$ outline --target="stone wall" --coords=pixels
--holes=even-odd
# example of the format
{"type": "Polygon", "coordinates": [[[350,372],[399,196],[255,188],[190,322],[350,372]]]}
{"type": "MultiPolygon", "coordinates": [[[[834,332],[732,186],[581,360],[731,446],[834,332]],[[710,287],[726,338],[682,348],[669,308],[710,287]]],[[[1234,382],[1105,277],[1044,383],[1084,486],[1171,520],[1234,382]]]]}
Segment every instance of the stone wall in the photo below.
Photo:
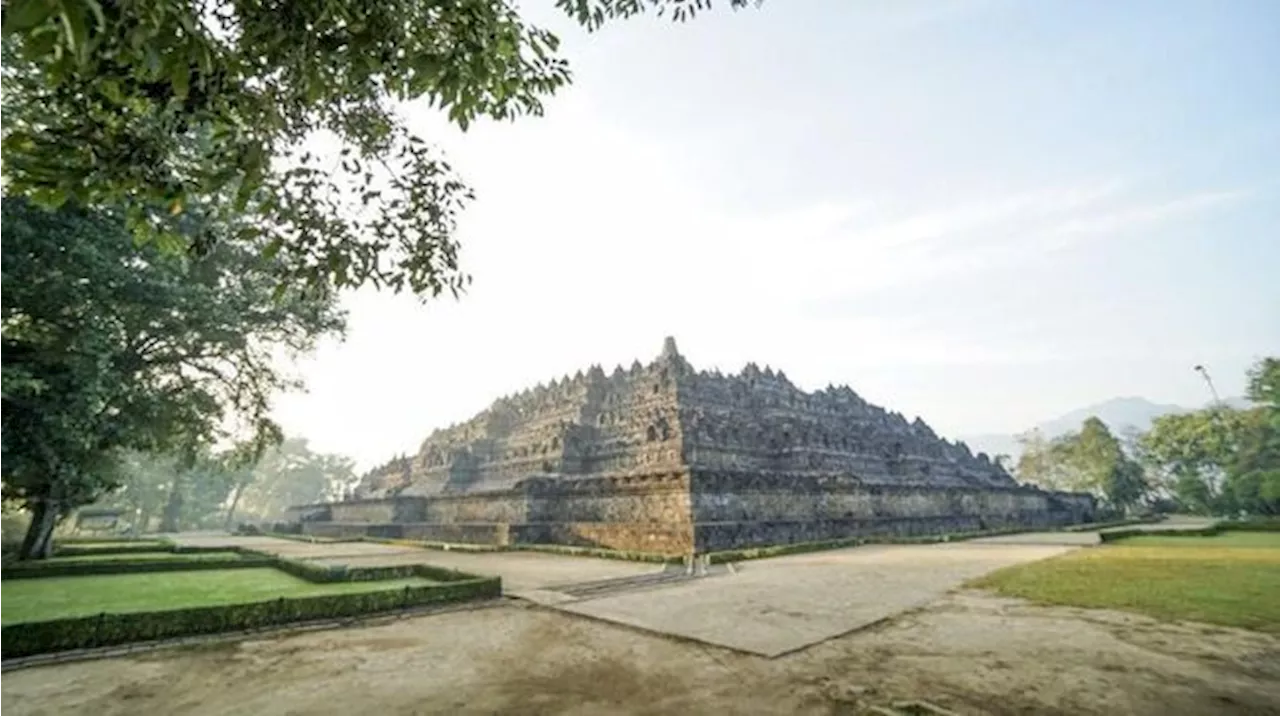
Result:
{"type": "Polygon", "coordinates": [[[763,475],[747,472],[693,470],[691,478],[691,506],[697,549],[706,551],[862,536],[910,536],[1025,527],[1031,529],[1088,521],[1095,509],[1091,496],[1049,492],[1027,487],[994,488],[866,485],[853,477],[794,475],[763,475]]]}
{"type": "Polygon", "coordinates": [[[377,537],[496,545],[517,544],[558,544],[671,554],[727,549],[864,536],[914,536],[1024,527],[1031,529],[1090,521],[1096,508],[1089,495],[1048,492],[1028,487],[995,487],[868,484],[850,475],[765,474],[749,471],[692,469],[580,479],[534,478],[520,482],[514,489],[428,497],[405,497],[330,505],[333,521],[304,523],[304,532],[321,536],[350,536],[365,534],[377,537]]]}
{"type": "Polygon", "coordinates": [[[427,520],[425,513],[426,499],[414,497],[400,497],[383,499],[341,502],[330,505],[330,520],[334,522],[366,523],[419,522],[427,520]]]}
{"type": "Polygon", "coordinates": [[[425,498],[424,519],[420,521],[443,524],[466,523],[521,523],[526,521],[527,502],[523,492],[512,490],[510,491],[494,491],[456,495],[447,495],[425,498]]]}
{"type": "Polygon", "coordinates": [[[301,526],[301,533],[307,535],[318,537],[336,539],[353,539],[368,535],[369,525],[364,523],[326,522],[304,522],[301,526]]]}
{"type": "Polygon", "coordinates": [[[294,524],[309,521],[331,521],[331,504],[313,504],[309,505],[292,506],[286,509],[283,518],[284,522],[294,524]]]}
{"type": "Polygon", "coordinates": [[[656,522],[623,523],[615,522],[568,522],[515,525],[511,527],[512,543],[517,544],[547,544],[594,547],[627,551],[675,555],[687,554],[693,548],[693,529],[691,523],[686,521],[682,523],[668,524],[656,522]]]}

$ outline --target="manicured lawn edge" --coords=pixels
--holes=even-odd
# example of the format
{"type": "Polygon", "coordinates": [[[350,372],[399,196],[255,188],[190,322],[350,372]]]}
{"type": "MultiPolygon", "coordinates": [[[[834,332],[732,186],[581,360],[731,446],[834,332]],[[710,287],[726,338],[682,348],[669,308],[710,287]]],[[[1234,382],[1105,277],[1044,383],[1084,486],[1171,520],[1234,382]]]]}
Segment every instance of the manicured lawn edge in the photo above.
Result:
{"type": "Polygon", "coordinates": [[[273,532],[261,532],[253,536],[263,536],[306,543],[320,543],[324,544],[359,541],[358,539],[349,539],[320,537],[302,534],[273,532]]]}
{"type": "Polygon", "coordinates": [[[166,552],[175,551],[175,544],[165,541],[150,542],[108,547],[94,547],[88,546],[83,543],[71,544],[55,543],[53,553],[54,557],[71,556],[81,556],[111,554],[125,554],[155,552],[166,552]]]}
{"type": "Polygon", "coordinates": [[[570,556],[593,557],[607,559],[648,563],[679,563],[683,558],[682,556],[648,552],[617,550],[605,548],[570,546],[570,545],[532,544],[516,544],[509,547],[509,551],[519,551],[538,552],[570,556]]]}
{"type": "Polygon", "coordinates": [[[717,564],[845,548],[864,545],[921,544],[929,544],[949,542],[1032,531],[1025,527],[1011,527],[1007,528],[970,532],[911,536],[854,536],[829,540],[747,548],[711,552],[708,556],[711,564],[717,564]]]}
{"type": "Polygon", "coordinates": [[[1136,536],[1210,537],[1225,532],[1237,531],[1264,532],[1273,532],[1280,531],[1280,519],[1252,519],[1247,520],[1221,521],[1203,528],[1180,529],[1173,528],[1160,530],[1113,530],[1100,533],[1101,541],[1105,543],[1113,542],[1136,536]]]}
{"type": "Polygon", "coordinates": [[[358,582],[390,580],[417,577],[448,583],[477,579],[477,576],[455,570],[422,564],[352,567],[344,565],[322,565],[307,561],[271,556],[245,549],[249,554],[266,556],[271,561],[270,565],[284,572],[313,583],[358,582]]]}
{"type": "Polygon", "coordinates": [[[361,536],[352,541],[415,547],[443,551],[455,551],[480,553],[508,551],[507,547],[494,545],[463,543],[452,543],[433,541],[425,541],[406,539],[385,538],[366,536],[361,536]]]}
{"type": "Polygon", "coordinates": [[[4,568],[0,575],[0,579],[25,579],[64,576],[79,576],[201,570],[250,568],[275,566],[273,558],[252,555],[226,559],[178,560],[169,559],[163,560],[117,560],[94,562],[60,563],[38,562],[18,563],[4,568]]]}
{"type": "MultiPolygon", "coordinates": [[[[283,557],[245,547],[188,547],[172,546],[167,550],[150,549],[150,552],[164,551],[180,554],[219,552],[236,552],[239,556],[234,559],[136,559],[66,563],[37,561],[16,563],[3,569],[0,579],[121,574],[256,567],[271,567],[315,584],[376,581],[419,577],[445,583],[477,579],[477,576],[453,570],[423,564],[358,567],[339,565],[322,565],[307,561],[283,557]]],[[[133,549],[97,549],[91,554],[132,554],[133,549]]]]}
{"type": "Polygon", "coordinates": [[[125,543],[134,544],[167,544],[172,543],[167,538],[155,536],[141,537],[115,536],[117,537],[72,537],[55,539],[55,545],[84,545],[125,543]]]}
{"type": "Polygon", "coordinates": [[[1166,519],[1162,516],[1154,516],[1150,517],[1116,520],[1104,522],[1069,526],[1063,529],[1063,531],[1070,532],[1078,532],[1108,529],[1140,524],[1151,524],[1161,522],[1166,519]]]}
{"type": "Polygon", "coordinates": [[[1265,532],[1280,531],[1280,517],[1273,518],[1259,518],[1240,520],[1219,521],[1215,526],[1219,531],[1260,531],[1265,532]]]}
{"type": "Polygon", "coordinates": [[[315,620],[362,616],[417,607],[501,596],[501,583],[499,578],[471,578],[440,584],[359,593],[290,598],[236,604],[146,612],[110,614],[7,625],[0,630],[3,658],[8,659],[55,652],[113,646],[127,643],[232,631],[241,631],[315,620]]]}

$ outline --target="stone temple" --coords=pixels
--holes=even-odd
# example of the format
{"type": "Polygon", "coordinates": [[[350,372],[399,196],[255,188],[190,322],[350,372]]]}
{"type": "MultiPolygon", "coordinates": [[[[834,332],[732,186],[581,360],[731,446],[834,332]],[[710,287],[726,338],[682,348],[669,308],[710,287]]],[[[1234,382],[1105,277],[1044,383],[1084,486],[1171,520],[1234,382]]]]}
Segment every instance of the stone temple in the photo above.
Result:
{"type": "Polygon", "coordinates": [[[695,371],[668,337],[657,360],[606,373],[600,367],[501,399],[467,422],[431,433],[415,455],[394,459],[363,477],[351,500],[290,508],[291,529],[318,536],[369,536],[496,545],[563,544],[673,554],[859,536],[908,536],[1015,527],[1043,527],[1091,520],[1096,506],[1089,495],[1046,491],[1018,484],[1002,467],[964,445],[940,438],[927,424],[867,403],[848,387],[804,393],[780,372],[750,364],[737,376],[695,371]]]}

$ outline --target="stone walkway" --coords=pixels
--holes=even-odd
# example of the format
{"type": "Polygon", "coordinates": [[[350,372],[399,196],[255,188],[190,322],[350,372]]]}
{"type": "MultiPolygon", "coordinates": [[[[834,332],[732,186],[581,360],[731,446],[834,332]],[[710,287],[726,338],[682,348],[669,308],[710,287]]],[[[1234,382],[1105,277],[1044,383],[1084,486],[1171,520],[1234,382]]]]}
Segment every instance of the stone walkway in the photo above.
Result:
{"type": "Polygon", "coordinates": [[[1068,552],[1077,547],[1058,545],[983,545],[953,544],[861,547],[740,563],[733,572],[690,580],[657,589],[582,599],[542,602],[558,610],[764,656],[777,657],[868,626],[932,602],[964,582],[1006,566],[1047,558],[1068,552]]]}

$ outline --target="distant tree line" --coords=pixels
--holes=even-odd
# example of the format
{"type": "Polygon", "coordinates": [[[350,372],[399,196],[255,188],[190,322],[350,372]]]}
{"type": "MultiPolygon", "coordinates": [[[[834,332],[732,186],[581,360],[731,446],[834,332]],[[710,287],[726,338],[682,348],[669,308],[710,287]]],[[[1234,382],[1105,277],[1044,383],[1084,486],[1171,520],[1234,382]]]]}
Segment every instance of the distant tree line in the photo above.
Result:
{"type": "Polygon", "coordinates": [[[189,461],[175,456],[134,452],[124,455],[118,465],[120,486],[96,502],[96,506],[122,508],[128,528],[136,532],[154,531],[169,532],[197,529],[231,529],[238,521],[264,521],[278,518],[288,506],[342,499],[357,480],[353,462],[345,456],[313,452],[305,439],[290,438],[267,450],[256,463],[244,465],[230,451],[202,454],[189,461]]]}
{"type": "Polygon", "coordinates": [[[1037,431],[1019,437],[1023,450],[1014,470],[1021,481],[1052,489],[1091,492],[1116,511],[1152,510],[1189,512],[1198,514],[1280,516],[1280,358],[1268,356],[1249,369],[1247,395],[1253,407],[1238,410],[1219,403],[1202,410],[1158,417],[1148,431],[1116,436],[1097,416],[1086,419],[1079,430],[1050,440],[1037,431]]]}

